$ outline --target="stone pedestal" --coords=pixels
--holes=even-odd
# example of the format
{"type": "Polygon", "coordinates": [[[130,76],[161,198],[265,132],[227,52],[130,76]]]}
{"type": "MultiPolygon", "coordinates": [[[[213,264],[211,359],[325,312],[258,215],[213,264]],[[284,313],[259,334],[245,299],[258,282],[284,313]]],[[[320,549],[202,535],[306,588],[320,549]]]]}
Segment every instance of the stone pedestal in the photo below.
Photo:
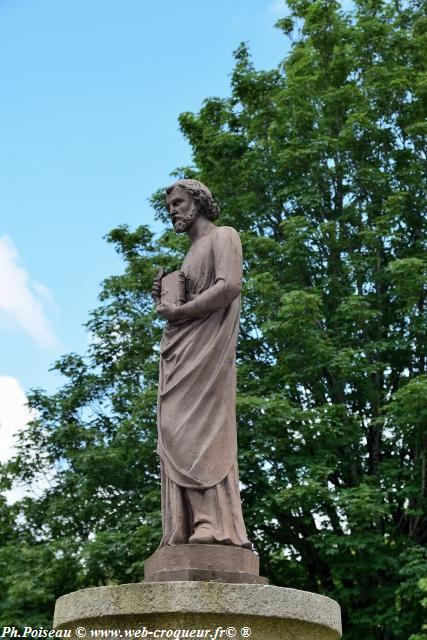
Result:
{"type": "Polygon", "coordinates": [[[267,584],[268,580],[259,576],[259,557],[251,551],[240,547],[223,545],[191,544],[178,545],[162,547],[146,560],[144,566],[144,576],[145,582],[184,581],[212,581],[226,583],[255,584],[267,584]]]}
{"type": "Polygon", "coordinates": [[[265,585],[231,584],[212,582],[188,582],[182,581],[130,584],[86,589],[63,596],[56,603],[54,625],[55,629],[71,629],[73,638],[109,637],[158,638],[208,638],[212,640],[231,638],[250,638],[254,640],[338,640],[341,636],[340,608],[336,602],[324,596],[302,591],[265,585]],[[94,634],[92,630],[104,630],[101,634],[94,634]]]}

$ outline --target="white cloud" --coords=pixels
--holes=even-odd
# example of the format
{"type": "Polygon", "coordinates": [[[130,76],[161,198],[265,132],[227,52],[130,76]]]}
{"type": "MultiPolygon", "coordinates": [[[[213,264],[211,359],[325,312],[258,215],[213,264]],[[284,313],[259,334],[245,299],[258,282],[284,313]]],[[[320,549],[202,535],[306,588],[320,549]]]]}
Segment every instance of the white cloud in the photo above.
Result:
{"type": "MultiPolygon", "coordinates": [[[[0,463],[7,462],[16,452],[15,446],[17,433],[31,420],[33,416],[27,405],[27,398],[19,382],[16,378],[8,376],[0,376],[0,463]]],[[[11,489],[5,492],[6,500],[11,504],[27,496],[36,496],[41,494],[49,485],[49,480],[48,475],[45,471],[29,485],[21,484],[14,482],[11,489]]]]}
{"type": "Polygon", "coordinates": [[[57,316],[59,315],[59,310],[56,304],[52,294],[50,290],[46,286],[41,283],[34,281],[32,287],[35,293],[39,295],[39,297],[44,299],[48,304],[57,316]]]}
{"type": "Polygon", "coordinates": [[[50,305],[54,304],[51,294],[47,288],[39,283],[32,283],[26,271],[19,263],[19,256],[17,250],[9,236],[0,236],[0,313],[8,325],[19,326],[32,337],[34,341],[42,346],[50,348],[58,347],[58,343],[50,323],[46,316],[43,302],[48,301],[50,305]]]}
{"type": "Polygon", "coordinates": [[[285,0],[276,0],[270,4],[269,7],[269,12],[274,15],[279,16],[281,16],[286,13],[287,9],[287,8],[285,4],[285,0]]]}
{"type": "Polygon", "coordinates": [[[14,446],[15,436],[18,431],[28,423],[31,417],[30,411],[26,405],[27,398],[17,379],[9,376],[0,376],[0,462],[6,462],[14,453],[14,446]]]}

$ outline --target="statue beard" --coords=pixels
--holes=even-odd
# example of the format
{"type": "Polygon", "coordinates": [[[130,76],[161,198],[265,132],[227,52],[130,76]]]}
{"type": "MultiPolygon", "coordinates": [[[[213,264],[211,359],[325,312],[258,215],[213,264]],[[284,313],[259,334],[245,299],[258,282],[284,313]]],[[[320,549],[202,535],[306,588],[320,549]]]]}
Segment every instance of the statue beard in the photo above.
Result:
{"type": "Polygon", "coordinates": [[[184,233],[189,231],[198,215],[197,207],[193,207],[186,213],[181,213],[175,217],[173,224],[176,233],[184,233]]]}

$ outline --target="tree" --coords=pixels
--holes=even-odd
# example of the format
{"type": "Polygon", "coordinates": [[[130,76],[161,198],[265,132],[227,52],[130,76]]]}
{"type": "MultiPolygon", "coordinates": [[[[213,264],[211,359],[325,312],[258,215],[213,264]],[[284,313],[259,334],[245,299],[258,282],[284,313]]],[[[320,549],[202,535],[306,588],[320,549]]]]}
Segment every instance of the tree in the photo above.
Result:
{"type": "MultiPolygon", "coordinates": [[[[179,123],[194,152],[194,166],[179,169],[175,175],[199,178],[210,186],[221,206],[220,224],[230,224],[241,231],[245,258],[245,277],[238,359],[238,413],[243,506],[250,536],[261,556],[262,571],[274,584],[319,591],[340,601],[346,638],[403,639],[422,628],[422,579],[427,576],[426,457],[427,386],[426,355],[426,91],[427,2],[356,0],[353,13],[343,11],[335,0],[288,0],[289,15],[277,24],[293,41],[291,52],[277,70],[255,71],[246,44],[238,48],[229,99],[208,98],[198,114],[182,113],[179,123]]],[[[107,237],[125,258],[126,273],[106,280],[98,307],[87,324],[94,339],[86,357],[66,356],[55,366],[68,380],[55,396],[36,391],[29,399],[38,416],[21,437],[22,454],[7,468],[11,478],[32,479],[36,468],[54,469],[51,485],[39,500],[28,500],[17,507],[24,517],[20,535],[32,536],[33,548],[61,546],[77,564],[76,584],[84,586],[141,579],[143,561],[160,540],[157,462],[154,456],[157,353],[161,327],[154,315],[148,295],[156,268],[177,269],[185,251],[185,241],[167,230],[157,242],[145,226],[133,231],[121,226],[107,237]]],[[[159,218],[167,222],[160,191],[152,199],[159,218]]]]}

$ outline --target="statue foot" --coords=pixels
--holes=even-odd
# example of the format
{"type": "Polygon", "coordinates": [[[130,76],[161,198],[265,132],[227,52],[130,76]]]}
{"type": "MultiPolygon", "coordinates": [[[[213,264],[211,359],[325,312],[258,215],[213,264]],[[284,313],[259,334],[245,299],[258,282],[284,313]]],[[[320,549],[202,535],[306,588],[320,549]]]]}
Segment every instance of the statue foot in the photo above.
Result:
{"type": "MultiPolygon", "coordinates": [[[[213,544],[219,542],[218,538],[215,536],[211,528],[207,526],[199,526],[194,533],[189,539],[188,542],[191,544],[213,544]]],[[[225,542],[220,541],[224,544],[227,544],[226,540],[225,542]]]]}

